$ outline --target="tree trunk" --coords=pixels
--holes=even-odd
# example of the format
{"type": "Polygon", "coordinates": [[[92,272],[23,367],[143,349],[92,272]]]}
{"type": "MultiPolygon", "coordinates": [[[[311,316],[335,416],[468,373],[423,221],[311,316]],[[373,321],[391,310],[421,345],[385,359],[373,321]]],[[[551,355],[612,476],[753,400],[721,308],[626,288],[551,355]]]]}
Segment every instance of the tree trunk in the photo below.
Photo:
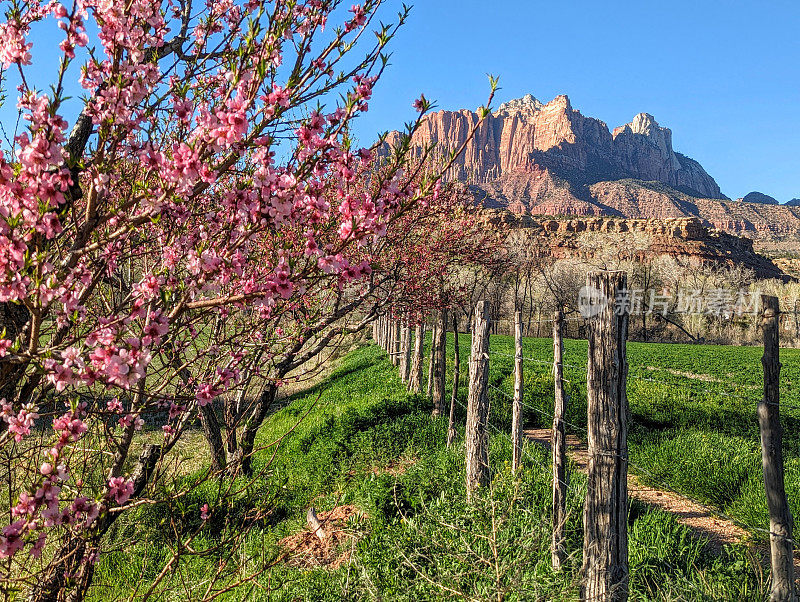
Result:
{"type": "Polygon", "coordinates": [[[453,382],[449,414],[449,420],[447,438],[447,447],[450,448],[454,441],[456,433],[455,422],[455,407],[457,399],[460,377],[460,356],[459,341],[458,318],[454,311],[453,316],[454,346],[454,357],[453,382]]]}
{"type": "Polygon", "coordinates": [[[277,387],[272,383],[268,383],[259,397],[251,411],[249,416],[242,429],[236,460],[243,474],[248,475],[252,475],[252,458],[256,435],[275,399],[277,392],[277,387]]]}
{"type": "Polygon", "coordinates": [[[471,500],[473,493],[481,486],[489,483],[488,447],[489,441],[488,431],[489,401],[487,390],[489,366],[489,310],[487,301],[479,301],[476,308],[473,329],[469,375],[469,386],[465,440],[466,444],[466,481],[467,499],[471,500]]]}
{"type": "Polygon", "coordinates": [[[214,400],[199,407],[199,415],[205,438],[207,442],[211,457],[211,466],[213,471],[220,474],[226,469],[226,446],[221,433],[221,427],[214,408],[214,400]]]}
{"type": "Polygon", "coordinates": [[[523,436],[522,429],[522,406],[524,386],[523,377],[522,325],[522,319],[521,312],[516,311],[514,315],[514,340],[515,346],[514,369],[514,389],[512,409],[512,425],[511,429],[512,449],[512,470],[515,474],[521,465],[522,441],[523,436]]]}
{"type": "Polygon", "coordinates": [[[437,417],[443,415],[445,408],[446,382],[446,353],[447,309],[445,308],[439,312],[439,320],[436,331],[436,338],[433,353],[435,360],[434,366],[433,389],[432,399],[433,401],[433,407],[432,416],[437,417]]]}
{"type": "Polygon", "coordinates": [[[554,379],[554,414],[551,443],[553,474],[553,530],[551,550],[552,567],[556,571],[560,570],[566,558],[566,499],[569,476],[566,470],[566,450],[564,417],[566,410],[566,397],[564,392],[563,371],[563,339],[564,315],[560,309],[554,313],[553,321],[554,379]]]}
{"type": "Polygon", "coordinates": [[[537,308],[536,338],[540,338],[541,336],[540,330],[541,324],[541,306],[537,308]]]}
{"type": "Polygon", "coordinates": [[[401,325],[399,320],[393,320],[391,330],[391,346],[390,351],[392,364],[398,367],[400,362],[401,332],[401,325]]]}
{"type": "MultiPolygon", "coordinates": [[[[214,410],[213,401],[203,406],[198,406],[198,412],[205,439],[210,453],[212,470],[218,474],[225,470],[227,463],[226,448],[221,431],[221,427],[214,410]]],[[[190,381],[190,372],[182,363],[180,356],[173,348],[170,354],[170,358],[173,368],[177,370],[184,386],[187,386],[190,381]]]]}
{"type": "Polygon", "coordinates": [[[414,349],[413,354],[411,371],[408,388],[412,393],[419,394],[422,392],[423,369],[424,355],[424,341],[425,329],[423,324],[417,324],[415,330],[414,349]]]}
{"type": "MultiPolygon", "coordinates": [[[[13,341],[17,340],[24,329],[30,317],[30,313],[24,305],[9,302],[0,304],[0,333],[5,330],[4,338],[13,341]]],[[[17,388],[21,381],[25,372],[26,365],[7,362],[0,362],[0,399],[5,399],[9,404],[16,399],[17,388]]],[[[0,432],[4,432],[8,425],[3,421],[0,432]]],[[[29,399],[19,399],[18,402],[22,404],[27,403],[29,399]]]]}
{"type": "Polygon", "coordinates": [[[238,447],[237,429],[242,414],[248,387],[244,385],[237,393],[235,400],[225,404],[225,423],[226,427],[225,442],[227,454],[227,458],[231,460],[235,458],[238,447]]]}
{"type": "Polygon", "coordinates": [[[625,346],[627,335],[629,309],[624,300],[626,277],[623,272],[601,272],[588,274],[587,287],[596,293],[598,304],[591,307],[597,312],[589,319],[587,391],[588,405],[588,441],[589,465],[584,513],[584,536],[582,578],[580,597],[584,600],[622,601],[628,599],[629,577],[627,533],[627,466],[628,462],[627,431],[628,404],[626,394],[627,363],[625,346]]]}
{"type": "Polygon", "coordinates": [[[647,324],[646,319],[647,313],[648,312],[643,309],[641,313],[642,321],[643,338],[644,342],[648,342],[647,324]]]}
{"type": "Polygon", "coordinates": [[[762,319],[764,350],[762,361],[764,376],[764,396],[757,409],[761,438],[763,471],[766,495],[770,518],[771,593],[770,598],[771,602],[787,602],[796,600],[793,569],[793,518],[789,508],[785,489],[782,447],[782,426],[780,420],[779,403],[780,399],[779,382],[781,364],[779,358],[779,306],[777,297],[761,295],[763,314],[762,319]]]}

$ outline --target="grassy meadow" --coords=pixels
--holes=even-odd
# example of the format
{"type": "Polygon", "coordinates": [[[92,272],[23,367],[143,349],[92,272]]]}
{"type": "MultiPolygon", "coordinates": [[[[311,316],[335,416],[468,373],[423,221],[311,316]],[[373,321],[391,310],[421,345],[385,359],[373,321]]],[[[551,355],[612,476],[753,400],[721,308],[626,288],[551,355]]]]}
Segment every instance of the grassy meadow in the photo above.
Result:
{"type": "MultiPolygon", "coordinates": [[[[746,526],[767,530],[768,518],[762,477],[760,444],[756,405],[761,397],[762,376],[761,347],[628,343],[627,348],[629,366],[628,393],[631,415],[629,438],[631,469],[652,486],[666,485],[701,502],[713,505],[746,526]]],[[[781,349],[781,396],[787,493],[794,515],[800,508],[800,349],[781,349]]],[[[537,410],[527,409],[526,424],[550,426],[553,407],[553,382],[548,363],[552,360],[552,341],[548,339],[525,339],[523,351],[525,362],[526,391],[525,402],[537,410]]],[[[570,397],[567,414],[568,431],[585,439],[586,409],[586,370],[587,342],[582,340],[565,340],[565,384],[570,397]]],[[[508,393],[512,392],[513,340],[509,337],[492,337],[491,383],[508,393]]],[[[508,406],[507,400],[496,389],[491,391],[495,408],[508,406]]]]}
{"type": "MultiPolygon", "coordinates": [[[[446,419],[430,419],[430,401],[407,393],[385,353],[372,344],[349,353],[328,376],[308,390],[295,394],[287,405],[273,415],[259,434],[258,480],[209,483],[170,504],[133,508],[114,525],[96,571],[95,601],[134,599],[149,591],[156,600],[187,600],[215,590],[220,600],[577,600],[582,538],[581,515],[585,483],[581,474],[573,474],[568,499],[569,558],[565,570],[555,574],[550,568],[550,469],[548,452],[534,444],[526,444],[523,470],[515,479],[509,469],[510,441],[498,432],[508,432],[511,405],[503,394],[492,388],[491,447],[492,483],[471,506],[465,503],[463,428],[453,450],[445,449],[446,419]],[[344,506],[357,509],[345,518],[344,536],[331,551],[327,567],[287,549],[286,539],[302,531],[310,504],[321,512],[344,506]],[[171,554],[175,542],[190,539],[193,553],[176,558],[171,554]],[[225,507],[219,507],[222,487],[238,492],[225,507]],[[205,503],[213,510],[206,524],[199,517],[205,503]],[[243,586],[229,592],[225,588],[246,578],[243,586]],[[155,583],[166,565],[165,577],[155,583]]],[[[633,420],[630,436],[632,462],[679,490],[718,507],[751,525],[766,525],[754,404],[760,379],[760,349],[630,343],[628,348],[631,378],[628,386],[633,420]]],[[[631,600],[765,600],[766,574],[744,546],[728,546],[718,557],[667,514],[633,503],[630,512],[631,600]]],[[[526,339],[526,383],[527,425],[549,426],[552,409],[551,340],[526,339]]],[[[585,385],[586,341],[565,341],[571,432],[579,435],[585,421],[585,385]]],[[[513,344],[510,337],[492,336],[491,384],[510,394],[513,344]]],[[[785,413],[788,487],[795,509],[799,501],[797,448],[800,412],[785,413]]],[[[791,402],[799,352],[783,351],[785,396],[791,402]]],[[[462,374],[466,374],[470,340],[462,335],[462,374]]],[[[464,422],[465,385],[460,391],[459,424],[464,422]]],[[[182,482],[160,483],[161,487],[179,492],[182,482]]],[[[185,480],[202,477],[202,467],[185,480]]]]}

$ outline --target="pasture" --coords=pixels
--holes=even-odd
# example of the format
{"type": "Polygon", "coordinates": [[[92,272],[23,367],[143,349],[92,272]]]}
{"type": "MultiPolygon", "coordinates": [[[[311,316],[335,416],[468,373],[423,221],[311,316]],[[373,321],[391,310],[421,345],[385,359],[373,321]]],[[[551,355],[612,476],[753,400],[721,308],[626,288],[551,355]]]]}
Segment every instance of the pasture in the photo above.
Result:
{"type": "MultiPolygon", "coordinates": [[[[445,448],[447,418],[431,419],[429,399],[408,394],[383,350],[369,344],[350,353],[321,382],[297,394],[266,422],[259,435],[258,467],[270,466],[262,480],[235,482],[233,497],[213,481],[173,504],[146,505],[127,513],[107,535],[110,552],[102,556],[96,570],[95,600],[124,599],[147,590],[168,563],[173,571],[158,587],[168,601],[196,597],[205,588],[236,584],[243,576],[256,576],[218,598],[225,600],[424,600],[445,598],[490,599],[575,599],[581,555],[581,511],[586,479],[574,473],[569,492],[569,555],[566,570],[555,574],[550,567],[550,470],[548,453],[536,444],[526,444],[522,473],[515,479],[509,470],[510,446],[508,439],[513,343],[509,336],[491,337],[491,484],[471,506],[464,501],[463,426],[453,449],[445,448]],[[311,504],[322,514],[339,506],[354,509],[336,527],[335,545],[323,551],[290,547],[305,527],[305,512],[311,504]],[[176,543],[191,537],[190,550],[175,558],[176,543]],[[204,525],[199,517],[205,503],[216,510],[204,525]],[[243,520],[251,525],[243,539],[236,539],[243,520]]],[[[742,522],[759,528],[766,525],[755,409],[760,379],[760,349],[628,343],[631,460],[654,485],[662,481],[693,498],[712,504],[742,522]]],[[[766,574],[746,546],[728,546],[719,556],[710,552],[670,515],[633,503],[630,510],[631,598],[641,600],[757,600],[766,598],[766,574]]],[[[552,411],[551,340],[525,339],[525,425],[547,426],[552,411]]],[[[569,396],[568,431],[579,436],[586,420],[585,377],[586,341],[566,340],[564,361],[569,396]]],[[[794,509],[798,503],[798,442],[800,411],[785,410],[787,485],[794,509]]],[[[795,403],[798,351],[784,350],[782,392],[787,403],[795,403]]],[[[462,376],[468,371],[469,336],[461,336],[462,376]]],[[[463,425],[467,381],[463,378],[456,415],[463,425]]],[[[160,487],[179,489],[181,483],[160,483],[160,487]]],[[[448,341],[448,362],[452,356],[452,333],[448,341]]],[[[204,467],[185,479],[200,478],[204,467]]]]}

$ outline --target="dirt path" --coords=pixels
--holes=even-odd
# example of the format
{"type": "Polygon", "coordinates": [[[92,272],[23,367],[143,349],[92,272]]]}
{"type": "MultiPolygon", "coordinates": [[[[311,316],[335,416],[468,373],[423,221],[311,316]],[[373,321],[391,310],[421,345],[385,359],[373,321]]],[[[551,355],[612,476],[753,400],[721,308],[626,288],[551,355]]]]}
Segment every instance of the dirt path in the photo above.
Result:
{"type": "MultiPolygon", "coordinates": [[[[630,497],[674,515],[679,523],[688,527],[698,534],[708,539],[710,549],[719,552],[724,544],[739,543],[748,536],[748,532],[728,520],[713,516],[706,508],[671,492],[657,489],[642,484],[637,476],[628,473],[628,488],[630,497]]],[[[580,472],[587,474],[589,457],[586,444],[573,435],[567,435],[566,440],[568,453],[580,472]]],[[[527,429],[523,432],[529,439],[550,448],[551,429],[536,429],[527,429]]]]}
{"type": "MultiPolygon", "coordinates": [[[[769,548],[767,544],[753,545],[749,532],[726,519],[714,516],[707,508],[672,492],[658,489],[642,484],[636,475],[628,473],[628,487],[629,497],[674,515],[678,523],[686,526],[698,535],[708,539],[707,550],[718,554],[724,545],[731,544],[744,543],[749,546],[761,557],[763,566],[767,568],[770,562],[769,548]]],[[[568,455],[581,473],[587,474],[589,457],[586,444],[573,435],[567,434],[566,439],[568,455]]],[[[550,449],[551,429],[532,428],[523,430],[527,438],[550,449]]],[[[796,584],[800,585],[800,550],[794,549],[794,572],[796,584]]]]}

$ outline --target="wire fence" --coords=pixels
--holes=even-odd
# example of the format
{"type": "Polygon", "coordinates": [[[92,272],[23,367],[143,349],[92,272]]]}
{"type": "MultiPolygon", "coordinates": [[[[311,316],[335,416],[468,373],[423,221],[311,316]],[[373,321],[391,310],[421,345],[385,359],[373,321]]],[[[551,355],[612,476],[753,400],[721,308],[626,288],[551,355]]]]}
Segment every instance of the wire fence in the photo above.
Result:
{"type": "MultiPolygon", "coordinates": [[[[752,385],[738,385],[737,388],[719,388],[715,389],[704,386],[698,386],[697,381],[688,377],[684,377],[694,392],[705,393],[716,396],[721,395],[725,395],[734,396],[740,399],[748,399],[757,403],[763,400],[761,398],[753,397],[742,397],[743,390],[751,392],[760,391],[759,387],[752,385]]],[[[629,381],[636,381],[656,384],[667,387],[676,385],[675,381],[662,380],[633,374],[629,372],[626,379],[629,381]]],[[[532,358],[522,357],[524,362],[532,363],[542,365],[553,366],[553,360],[549,361],[532,358]]],[[[585,372],[588,366],[583,366],[562,362],[562,366],[568,368],[585,372]]],[[[492,352],[492,356],[497,356],[515,359],[514,355],[496,352],[492,352]]],[[[779,406],[794,409],[800,409],[800,406],[796,406],[788,403],[781,402],[779,406]]],[[[572,383],[574,381],[567,379],[563,379],[564,382],[572,383]]]]}
{"type": "MultiPolygon", "coordinates": [[[[629,457],[625,457],[610,451],[613,456],[625,461],[635,474],[646,478],[648,482],[715,517],[724,520],[737,527],[744,530],[782,538],[794,543],[792,538],[743,521],[689,495],[666,482],[647,468],[631,461],[629,457]]],[[[699,384],[697,380],[685,375],[674,374],[675,380],[659,379],[630,373],[626,376],[628,381],[656,384],[665,387],[675,387],[679,382],[689,386],[692,393],[704,393],[715,396],[727,396],[750,402],[761,403],[764,399],[753,394],[761,389],[756,385],[742,384],[731,388],[728,383],[720,382],[720,387],[711,387],[699,384]]],[[[545,462],[531,454],[524,445],[521,453],[534,466],[552,479],[554,475],[549,462],[545,462]]],[[[527,402],[523,398],[520,403],[526,409],[537,413],[545,419],[554,421],[554,414],[527,402]]],[[[553,360],[547,360],[523,356],[520,358],[524,363],[550,367],[550,373],[554,372],[553,360]]],[[[587,427],[562,419],[563,424],[585,440],[588,434],[587,427]]],[[[504,437],[513,447],[514,443],[510,435],[487,419],[487,427],[497,436],[504,437]]],[[[488,388],[513,403],[513,396],[498,386],[489,382],[488,388]]],[[[589,366],[562,362],[562,367],[581,372],[584,378],[589,366]]],[[[515,360],[519,358],[515,355],[492,350],[488,359],[499,357],[515,360]]],[[[579,496],[585,495],[585,489],[581,489],[567,481],[558,481],[579,496]]],[[[794,404],[781,401],[778,405],[784,409],[800,410],[800,404],[794,404]]],[[[456,397],[455,401],[461,409],[467,410],[466,404],[456,397]]],[[[565,321],[584,319],[577,316],[565,318],[565,321]]],[[[552,323],[553,319],[540,319],[541,323],[552,323]]],[[[563,378],[562,382],[573,383],[573,381],[563,378]]],[[[472,361],[467,352],[468,362],[472,361]]]]}
{"type": "MultiPolygon", "coordinates": [[[[527,448],[523,446],[522,451],[523,455],[529,459],[537,468],[541,468],[546,475],[553,477],[549,464],[545,464],[531,454],[527,448]]],[[[513,441],[510,435],[489,421],[487,421],[487,425],[494,433],[503,437],[513,446],[513,441]]],[[[560,480],[557,481],[581,496],[584,494],[584,491],[576,487],[572,483],[560,480]]],[[[456,398],[456,404],[466,411],[468,407],[462,401],[456,398]]]]}
{"type": "MultiPolygon", "coordinates": [[[[629,458],[610,452],[616,457],[626,461],[630,468],[640,475],[644,476],[652,483],[680,498],[702,509],[708,514],[725,520],[742,529],[776,536],[788,540],[794,545],[794,539],[761,527],[746,523],[722,511],[718,508],[709,505],[688,495],[672,486],[646,468],[633,462],[629,458]]],[[[534,411],[551,420],[556,419],[553,414],[520,400],[521,405],[525,408],[534,411]]],[[[562,419],[563,423],[576,431],[585,438],[589,434],[586,427],[562,419]]],[[[488,387],[513,403],[513,396],[495,385],[488,383],[488,387]]],[[[491,425],[494,430],[505,435],[502,431],[493,425],[491,425]]],[[[645,379],[663,384],[670,384],[652,379],[645,379]]],[[[541,360],[531,360],[540,363],[546,363],[541,360]]]]}

